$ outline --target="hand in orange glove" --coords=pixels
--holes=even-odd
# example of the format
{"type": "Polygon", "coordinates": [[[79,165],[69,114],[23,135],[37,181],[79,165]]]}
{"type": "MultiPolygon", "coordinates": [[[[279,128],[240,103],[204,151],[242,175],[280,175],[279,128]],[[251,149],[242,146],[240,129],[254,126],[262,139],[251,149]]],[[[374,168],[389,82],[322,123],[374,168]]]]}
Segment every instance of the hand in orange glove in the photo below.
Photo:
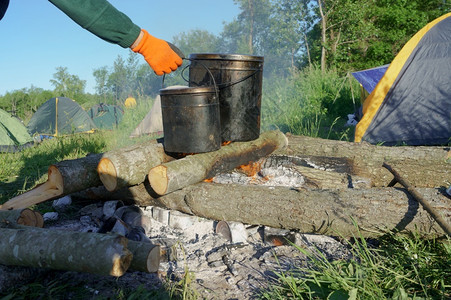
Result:
{"type": "Polygon", "coordinates": [[[166,41],[156,38],[149,34],[146,30],[142,29],[141,31],[143,35],[137,46],[132,48],[133,52],[142,54],[147,62],[157,75],[160,76],[166,73],[167,74],[171,72],[176,70],[183,62],[181,57],[174,52],[166,41]]]}

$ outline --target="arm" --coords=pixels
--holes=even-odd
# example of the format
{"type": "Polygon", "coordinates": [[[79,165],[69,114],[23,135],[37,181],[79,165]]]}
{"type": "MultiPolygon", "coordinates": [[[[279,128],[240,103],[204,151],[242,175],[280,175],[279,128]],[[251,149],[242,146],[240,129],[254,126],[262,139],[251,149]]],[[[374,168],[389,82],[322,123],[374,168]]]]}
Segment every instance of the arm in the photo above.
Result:
{"type": "Polygon", "coordinates": [[[119,11],[106,0],[48,0],[62,11],[74,21],[82,27],[104,40],[113,43],[117,44],[124,48],[130,47],[136,40],[140,34],[141,28],[132,22],[130,18],[123,13],[119,11]]]}
{"type": "Polygon", "coordinates": [[[79,25],[97,36],[109,42],[117,44],[125,48],[130,47],[134,52],[142,54],[147,62],[157,75],[161,75],[175,71],[178,67],[182,65],[182,58],[172,50],[168,43],[163,40],[154,37],[144,30],[132,22],[130,18],[123,13],[119,11],[106,0],[48,0],[67,15],[79,25]]]}

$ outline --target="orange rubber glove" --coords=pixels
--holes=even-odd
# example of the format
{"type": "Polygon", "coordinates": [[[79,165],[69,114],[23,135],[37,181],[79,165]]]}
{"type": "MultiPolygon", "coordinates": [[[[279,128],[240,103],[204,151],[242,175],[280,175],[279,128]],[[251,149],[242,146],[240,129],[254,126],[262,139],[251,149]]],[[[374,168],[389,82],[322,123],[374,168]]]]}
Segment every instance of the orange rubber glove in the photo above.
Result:
{"type": "Polygon", "coordinates": [[[167,74],[171,72],[176,70],[183,62],[181,57],[174,52],[166,41],[156,38],[149,34],[146,30],[142,29],[144,35],[138,45],[131,50],[137,53],[142,54],[147,62],[154,71],[156,75],[160,76],[166,73],[167,74]]]}

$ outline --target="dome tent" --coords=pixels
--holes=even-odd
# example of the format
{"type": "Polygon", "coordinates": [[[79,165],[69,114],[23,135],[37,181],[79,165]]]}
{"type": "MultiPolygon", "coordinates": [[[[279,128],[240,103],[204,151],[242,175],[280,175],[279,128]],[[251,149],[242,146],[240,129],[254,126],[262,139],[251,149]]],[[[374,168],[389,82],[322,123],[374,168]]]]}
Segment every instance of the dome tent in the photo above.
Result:
{"type": "Polygon", "coordinates": [[[451,142],[451,86],[449,82],[451,75],[451,12],[429,23],[414,35],[404,46],[388,67],[382,78],[378,82],[374,89],[364,102],[363,107],[363,117],[357,125],[355,135],[355,142],[365,141],[373,144],[394,145],[442,145],[451,142]]]}
{"type": "Polygon", "coordinates": [[[102,103],[93,106],[88,112],[88,114],[93,121],[97,128],[108,129],[112,129],[116,128],[121,121],[123,117],[124,112],[122,108],[118,106],[114,105],[110,105],[102,103]]]}
{"type": "Polygon", "coordinates": [[[82,107],[72,99],[64,97],[55,97],[57,98],[52,98],[40,106],[38,110],[34,113],[27,126],[28,131],[32,134],[46,135],[53,136],[58,136],[76,133],[87,132],[92,132],[96,127],[86,111],[84,111],[82,107]]]}
{"type": "MultiPolygon", "coordinates": [[[[161,98],[158,94],[155,99],[151,109],[144,118],[134,130],[129,137],[132,138],[138,137],[144,135],[161,135],[163,132],[163,126],[161,104],[161,98]]],[[[187,87],[182,85],[173,85],[175,86],[170,86],[165,89],[174,89],[187,87]]]]}
{"type": "Polygon", "coordinates": [[[16,118],[4,110],[0,109],[0,152],[15,152],[20,150],[33,144],[33,140],[26,128],[19,119],[16,118]]]}

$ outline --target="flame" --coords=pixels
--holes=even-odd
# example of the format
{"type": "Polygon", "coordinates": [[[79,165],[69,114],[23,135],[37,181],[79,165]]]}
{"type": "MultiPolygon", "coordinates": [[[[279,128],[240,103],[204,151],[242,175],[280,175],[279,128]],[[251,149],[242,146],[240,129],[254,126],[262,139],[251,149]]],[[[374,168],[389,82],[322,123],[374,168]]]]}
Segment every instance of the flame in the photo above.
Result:
{"type": "Polygon", "coordinates": [[[213,182],[213,178],[210,178],[203,180],[203,182],[212,183],[213,182]]]}
{"type": "Polygon", "coordinates": [[[249,164],[245,165],[241,165],[236,168],[239,170],[246,175],[246,176],[251,177],[255,176],[258,172],[260,172],[262,165],[261,167],[261,162],[250,162],[249,164]]]}
{"type": "Polygon", "coordinates": [[[226,141],[222,142],[221,146],[225,146],[228,145],[233,141],[226,141]]]}

